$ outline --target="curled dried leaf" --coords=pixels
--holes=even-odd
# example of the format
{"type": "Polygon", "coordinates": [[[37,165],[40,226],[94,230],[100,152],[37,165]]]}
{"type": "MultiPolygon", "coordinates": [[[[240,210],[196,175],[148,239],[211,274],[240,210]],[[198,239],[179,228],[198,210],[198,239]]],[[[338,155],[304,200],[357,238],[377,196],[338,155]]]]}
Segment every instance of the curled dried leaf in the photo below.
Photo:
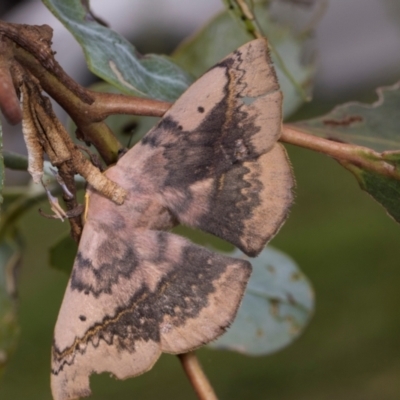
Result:
{"type": "Polygon", "coordinates": [[[49,108],[45,101],[50,101],[42,97],[41,102],[37,101],[33,102],[34,113],[36,116],[38,122],[44,131],[43,146],[52,164],[56,166],[61,164],[71,159],[71,153],[69,150],[68,145],[65,141],[59,129],[60,124],[53,112],[49,112],[49,108]]]}
{"type": "Polygon", "coordinates": [[[22,114],[10,71],[10,60],[12,55],[4,37],[0,37],[0,109],[7,120],[10,124],[14,125],[20,122],[22,118],[22,114]]]}
{"type": "Polygon", "coordinates": [[[22,126],[22,130],[28,153],[28,171],[31,175],[34,182],[36,183],[40,183],[43,173],[44,153],[43,148],[39,140],[38,130],[37,129],[30,105],[30,97],[29,92],[26,86],[22,84],[21,90],[22,116],[23,114],[22,126]]]}

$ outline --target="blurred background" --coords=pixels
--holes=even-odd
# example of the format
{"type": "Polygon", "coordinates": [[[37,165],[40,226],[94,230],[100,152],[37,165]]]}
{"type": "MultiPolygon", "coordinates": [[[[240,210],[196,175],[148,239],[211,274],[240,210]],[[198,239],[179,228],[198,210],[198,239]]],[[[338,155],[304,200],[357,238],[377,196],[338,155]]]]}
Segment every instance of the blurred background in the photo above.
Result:
{"type": "MultiPolygon", "coordinates": [[[[293,257],[314,285],[317,302],[315,316],[301,337],[294,343],[278,353],[265,357],[252,358],[232,353],[204,349],[199,351],[199,357],[220,399],[317,400],[350,399],[355,400],[400,399],[400,327],[399,296],[400,278],[398,241],[400,230],[380,206],[360,190],[354,178],[330,158],[287,145],[298,185],[296,201],[288,221],[271,244],[293,257]]],[[[335,0],[329,2],[323,17],[316,26],[314,41],[320,55],[313,102],[304,106],[292,119],[299,119],[319,114],[344,101],[355,100],[370,102],[376,100],[375,87],[393,83],[400,78],[400,8],[398,0],[335,0]]],[[[48,268],[48,254],[42,251],[43,240],[50,245],[68,229],[67,225],[44,219],[34,210],[20,222],[27,246],[19,283],[21,335],[18,348],[0,384],[0,399],[50,399],[49,376],[52,332],[67,280],[66,275],[48,268]]],[[[180,40],[196,30],[215,13],[222,9],[222,2],[215,0],[202,1],[158,0],[157,5],[141,0],[92,1],[95,13],[104,18],[115,30],[132,39],[141,52],[172,50],[180,40]]],[[[151,371],[140,377],[120,382],[103,375],[92,377],[93,399],[169,398],[176,399],[196,399],[176,357],[165,355],[151,371]]],[[[39,1],[2,1],[0,5],[1,18],[9,21],[30,24],[50,24],[54,30],[54,44],[58,61],[74,78],[83,83],[92,79],[85,66],[81,50],[72,37],[39,1]]],[[[20,126],[12,128],[4,124],[4,148],[22,152],[20,126]]],[[[8,176],[20,183],[28,176],[22,173],[8,176]]]]}

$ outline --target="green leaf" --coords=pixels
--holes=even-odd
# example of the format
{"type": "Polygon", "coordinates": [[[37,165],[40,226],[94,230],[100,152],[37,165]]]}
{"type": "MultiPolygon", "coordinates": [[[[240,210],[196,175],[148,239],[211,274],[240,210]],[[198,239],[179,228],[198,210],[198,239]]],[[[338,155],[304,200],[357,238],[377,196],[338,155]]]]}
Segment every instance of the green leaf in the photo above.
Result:
{"type": "MultiPolygon", "coordinates": [[[[284,94],[284,116],[287,117],[295,111],[304,101],[304,97],[300,95],[298,91],[282,68],[282,64],[278,63],[276,54],[279,54],[284,66],[289,70],[291,76],[304,90],[309,91],[315,70],[313,59],[304,63],[305,46],[309,43],[307,36],[297,35],[287,26],[271,20],[266,5],[256,5],[254,11],[260,26],[276,52],[272,55],[281,88],[284,94]]],[[[195,76],[198,77],[225,56],[253,38],[249,33],[243,30],[229,14],[225,11],[215,17],[198,33],[180,46],[172,56],[178,63],[195,76]]]]}
{"type": "Polygon", "coordinates": [[[64,272],[69,275],[71,272],[73,264],[77,251],[78,246],[75,242],[70,236],[71,235],[67,235],[62,237],[55,243],[51,246],[49,251],[50,263],[51,266],[56,269],[64,272]]]}
{"type": "Polygon", "coordinates": [[[4,151],[3,154],[3,158],[4,166],[7,168],[15,170],[22,170],[27,171],[28,167],[28,158],[25,156],[18,153],[13,152],[9,151],[4,151]]]}
{"type": "Polygon", "coordinates": [[[213,348],[233,350],[250,355],[263,355],[271,353],[289,344],[300,334],[309,321],[314,311],[314,295],[313,290],[307,278],[302,273],[292,259],[281,252],[270,247],[265,248],[257,258],[250,258],[246,256],[227,242],[214,236],[197,230],[182,226],[174,227],[173,232],[188,238],[195,243],[236,258],[242,258],[248,260],[252,263],[253,269],[242,303],[235,320],[227,332],[216,341],[208,345],[213,348]]]}
{"type": "Polygon", "coordinates": [[[378,174],[374,172],[361,169],[354,165],[344,166],[351,171],[358,181],[362,189],[368,193],[379,203],[385,208],[387,212],[396,222],[400,223],[400,181],[396,179],[378,174]]]}
{"type": "Polygon", "coordinates": [[[392,86],[377,88],[378,100],[372,104],[364,104],[356,102],[347,103],[336,107],[329,113],[321,117],[304,121],[296,122],[294,125],[303,130],[318,136],[334,140],[358,145],[370,148],[378,152],[389,151],[400,151],[400,120],[399,116],[400,104],[400,81],[392,86]]]}
{"type": "Polygon", "coordinates": [[[146,96],[165,101],[173,101],[192,83],[192,78],[167,57],[156,55],[141,55],[136,50],[126,39],[98,22],[80,0],[41,0],[49,9],[66,27],[74,36],[82,47],[90,70],[95,74],[128,94],[146,96]]]}
{"type": "Polygon", "coordinates": [[[250,355],[265,355],[276,351],[290,344],[303,330],[309,321],[314,309],[314,296],[312,288],[309,282],[296,265],[289,257],[277,250],[267,247],[256,259],[251,259],[245,256],[238,250],[229,255],[234,257],[248,259],[253,264],[253,272],[248,284],[245,295],[235,320],[226,333],[208,346],[218,349],[227,349],[250,355]]]}
{"type": "Polygon", "coordinates": [[[19,329],[17,321],[16,308],[16,272],[21,260],[21,255],[20,242],[16,234],[6,234],[5,237],[0,243],[0,376],[1,376],[7,363],[16,347],[19,333],[19,329]]]}
{"type": "Polygon", "coordinates": [[[372,104],[364,104],[356,102],[351,102],[335,107],[330,113],[318,118],[294,123],[299,129],[315,135],[336,141],[348,143],[354,145],[353,154],[364,160],[354,162],[338,159],[343,166],[354,174],[362,189],[366,191],[379,203],[386,209],[387,213],[400,223],[400,134],[400,120],[398,116],[400,108],[400,81],[393,85],[377,89],[378,100],[372,104]]]}

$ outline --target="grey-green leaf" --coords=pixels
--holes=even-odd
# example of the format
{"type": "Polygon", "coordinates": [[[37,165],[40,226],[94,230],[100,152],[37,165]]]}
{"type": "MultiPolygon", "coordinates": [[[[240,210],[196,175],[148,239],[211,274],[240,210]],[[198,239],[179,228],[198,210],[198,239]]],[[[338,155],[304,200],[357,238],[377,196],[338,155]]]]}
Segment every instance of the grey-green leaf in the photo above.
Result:
{"type": "Polygon", "coordinates": [[[8,235],[0,243],[0,376],[1,376],[7,363],[16,347],[19,331],[16,312],[16,272],[21,259],[21,253],[19,245],[15,235],[8,235]]]}
{"type": "Polygon", "coordinates": [[[226,333],[215,342],[210,344],[211,348],[222,349],[227,349],[250,355],[265,355],[276,351],[291,343],[301,333],[313,314],[314,306],[314,297],[313,290],[308,280],[289,256],[268,246],[257,258],[251,259],[245,256],[238,250],[228,255],[235,257],[248,259],[253,264],[253,272],[247,287],[245,295],[235,320],[226,333]]]}
{"type": "Polygon", "coordinates": [[[384,207],[389,215],[397,222],[400,223],[400,181],[391,177],[383,176],[375,172],[362,169],[354,165],[346,166],[355,176],[359,183],[361,188],[371,195],[374,199],[384,207]]]}
{"type": "MultiPolygon", "coordinates": [[[[195,76],[199,76],[221,59],[244,43],[254,38],[243,30],[233,19],[228,12],[223,12],[214,18],[198,33],[180,46],[173,55],[173,59],[195,76]]],[[[285,25],[272,21],[268,13],[268,8],[264,5],[255,5],[255,13],[258,22],[269,41],[283,61],[284,66],[288,69],[292,78],[306,91],[310,90],[313,75],[315,71],[314,58],[310,57],[305,61],[306,44],[310,44],[306,35],[297,35],[285,25]]],[[[277,61],[276,54],[272,54],[281,89],[284,94],[284,116],[287,117],[291,114],[303,103],[304,99],[290,80],[277,61]]]]}
{"type": "Polygon", "coordinates": [[[74,241],[69,235],[65,235],[59,239],[51,246],[49,251],[50,263],[51,266],[56,269],[64,272],[69,275],[71,272],[73,264],[77,251],[77,245],[74,241]]]}
{"type": "Polygon", "coordinates": [[[3,151],[3,162],[5,167],[10,169],[17,170],[27,171],[28,167],[28,158],[25,156],[21,154],[9,151],[3,151]]]}
{"type": "Polygon", "coordinates": [[[41,0],[49,9],[66,27],[72,33],[83,49],[90,70],[95,74],[118,88],[125,93],[141,96],[145,96],[167,101],[174,101],[192,82],[192,77],[167,57],[149,54],[144,56],[138,53],[134,47],[124,38],[104,25],[100,24],[84,6],[81,0],[41,0]]]}
{"type": "Polygon", "coordinates": [[[378,100],[372,104],[364,104],[356,102],[350,102],[336,107],[329,113],[321,117],[304,121],[296,122],[295,125],[301,129],[317,136],[339,141],[367,147],[379,152],[400,150],[400,120],[399,116],[400,104],[400,81],[390,87],[377,88],[378,100]]]}

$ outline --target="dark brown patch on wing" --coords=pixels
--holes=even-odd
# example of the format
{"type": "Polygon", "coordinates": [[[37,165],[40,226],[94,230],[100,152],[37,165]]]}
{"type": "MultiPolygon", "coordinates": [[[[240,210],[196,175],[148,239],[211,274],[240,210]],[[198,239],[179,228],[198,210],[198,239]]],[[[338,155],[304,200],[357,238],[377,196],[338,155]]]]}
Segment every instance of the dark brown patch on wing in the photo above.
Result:
{"type": "Polygon", "coordinates": [[[117,283],[120,278],[129,279],[139,264],[136,252],[130,240],[125,239],[119,235],[115,235],[107,228],[106,232],[110,233],[106,238],[98,242],[94,241],[89,241],[88,245],[96,247],[96,259],[85,256],[85,251],[87,255],[87,248],[83,251],[79,249],[76,257],[74,267],[71,276],[71,289],[87,294],[91,293],[96,297],[103,293],[111,294],[113,285],[117,283]]]}
{"type": "Polygon", "coordinates": [[[123,254],[110,260],[112,257],[112,253],[109,253],[108,260],[103,257],[98,266],[94,269],[91,258],[85,258],[82,252],[78,252],[75,262],[78,267],[73,270],[71,278],[71,286],[72,290],[83,291],[87,294],[91,293],[97,297],[102,293],[107,293],[111,294],[111,288],[113,284],[117,283],[120,276],[127,278],[131,275],[138,264],[133,251],[128,246],[123,254]],[[87,279],[83,276],[90,272],[91,272],[91,280],[87,279]]]}
{"type": "MultiPolygon", "coordinates": [[[[248,262],[234,259],[213,253],[182,239],[179,243],[184,243],[179,256],[179,262],[172,265],[167,252],[156,251],[156,257],[144,260],[143,254],[137,254],[136,258],[151,263],[155,268],[159,265],[169,265],[169,272],[164,273],[153,291],[144,281],[140,288],[129,296],[129,301],[122,306],[116,307],[115,312],[112,316],[107,316],[87,329],[83,337],[76,338],[72,347],[60,350],[55,342],[53,346],[53,374],[58,375],[67,365],[73,365],[76,354],[84,354],[88,345],[97,348],[102,341],[111,346],[116,346],[119,350],[134,353],[136,349],[135,344],[138,340],[147,342],[151,341],[160,343],[162,332],[160,331],[163,320],[168,319],[171,329],[184,326],[189,319],[195,320],[203,310],[210,306],[209,301],[210,296],[220,289],[217,284],[219,277],[231,269],[241,271],[237,276],[239,282],[235,282],[243,292],[252,267],[248,262]]],[[[228,322],[224,321],[215,334],[219,335],[233,318],[239,305],[231,303],[221,304],[221,308],[230,309],[231,318],[228,322]]],[[[164,243],[164,249],[175,235],[165,232],[152,232],[155,242],[164,243]]],[[[89,266],[76,263],[73,270],[90,268],[89,266]]],[[[121,279],[120,273],[116,271],[112,280],[121,279]]],[[[210,310],[210,312],[218,314],[221,310],[210,310]]],[[[118,291],[114,291],[113,295],[119,297],[118,291]]],[[[129,278],[135,281],[135,273],[129,278]]],[[[186,332],[188,338],[193,333],[186,332]]],[[[239,290],[239,300],[242,295],[239,290]]],[[[151,234],[148,230],[145,234],[151,234]]],[[[230,284],[235,285],[234,281],[230,284]]],[[[80,314],[79,318],[83,321],[80,314]]],[[[201,330],[202,326],[197,327],[201,330]]]]}
{"type": "MultiPolygon", "coordinates": [[[[246,83],[242,82],[246,71],[242,70],[242,51],[236,51],[233,56],[216,65],[213,69],[223,69],[225,78],[225,82],[222,88],[223,94],[222,99],[211,107],[194,131],[184,131],[179,128],[179,121],[175,120],[173,109],[160,121],[157,127],[148,133],[141,143],[161,150],[166,162],[164,168],[166,176],[159,189],[165,196],[167,205],[181,223],[197,227],[229,241],[250,255],[255,255],[260,251],[268,238],[255,241],[258,243],[265,242],[261,247],[249,248],[242,236],[245,229],[246,221],[253,219],[253,210],[260,206],[263,201],[260,197],[265,189],[260,176],[264,169],[253,166],[251,172],[247,162],[256,162],[265,149],[254,145],[254,138],[262,129],[256,123],[257,114],[250,114],[252,108],[240,100],[246,90],[246,83]],[[192,185],[208,181],[208,197],[205,203],[192,189],[192,185]],[[202,209],[201,215],[194,209],[202,209]]],[[[154,171],[154,162],[150,159],[148,169],[154,171]]],[[[260,225],[269,221],[260,221],[260,225]]],[[[252,235],[258,235],[257,230],[252,235]]]]}
{"type": "MultiPolygon", "coordinates": [[[[130,279],[143,262],[143,258],[140,253],[135,247],[135,236],[145,235],[147,233],[127,232],[127,236],[117,231],[111,229],[106,225],[102,223],[90,222],[94,225],[93,229],[97,229],[103,232],[102,239],[90,240],[95,238],[82,238],[83,246],[79,247],[71,277],[70,285],[71,289],[98,297],[103,293],[111,294],[113,289],[113,285],[117,284],[120,279],[130,279]],[[85,255],[94,253],[95,257],[85,255]]],[[[157,264],[165,261],[165,253],[168,246],[168,233],[160,231],[156,233],[156,241],[152,250],[151,257],[146,260],[158,265],[157,264]]]]}

